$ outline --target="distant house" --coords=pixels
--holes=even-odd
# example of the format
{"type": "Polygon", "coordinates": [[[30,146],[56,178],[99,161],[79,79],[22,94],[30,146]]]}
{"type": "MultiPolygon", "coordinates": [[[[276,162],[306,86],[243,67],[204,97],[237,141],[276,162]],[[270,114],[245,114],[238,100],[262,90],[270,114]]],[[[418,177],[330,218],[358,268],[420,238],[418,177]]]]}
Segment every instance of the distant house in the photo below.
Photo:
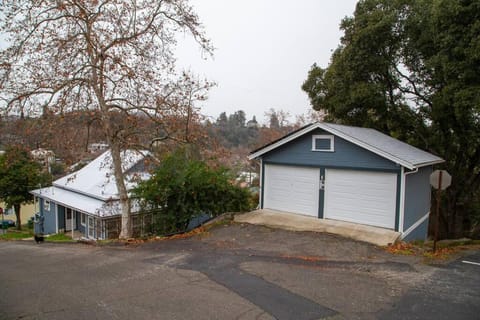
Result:
{"type": "Polygon", "coordinates": [[[109,147],[109,145],[105,143],[92,143],[88,145],[88,151],[91,153],[96,153],[98,152],[107,150],[109,147]]]}
{"type": "Polygon", "coordinates": [[[31,151],[32,158],[36,161],[41,164],[43,168],[49,172],[50,172],[50,165],[54,163],[55,163],[55,154],[52,150],[42,149],[44,148],[39,148],[31,151]]]}
{"type": "MultiPolygon", "coordinates": [[[[35,226],[37,232],[48,234],[67,232],[75,233],[79,237],[91,239],[100,239],[117,238],[120,228],[120,222],[121,208],[115,178],[113,174],[112,163],[110,151],[106,151],[81,169],[53,182],[53,186],[31,191],[35,198],[35,202],[38,203],[37,222],[35,226]]],[[[126,184],[128,190],[132,190],[140,180],[147,180],[150,176],[146,169],[146,158],[149,153],[130,150],[122,151],[123,170],[126,174],[126,184]]],[[[131,213],[135,214],[140,210],[138,202],[132,201],[131,213]]]]}
{"type": "MultiPolygon", "coordinates": [[[[20,213],[21,219],[21,223],[23,224],[27,224],[30,218],[34,216],[34,204],[32,203],[28,203],[26,204],[22,204],[21,207],[20,213]]],[[[7,219],[16,220],[16,216],[15,211],[13,207],[8,208],[4,202],[0,202],[0,207],[4,209],[5,219],[7,219]]]]}
{"type": "Polygon", "coordinates": [[[427,235],[431,190],[429,179],[433,165],[445,162],[441,158],[395,139],[373,129],[356,127],[321,122],[317,122],[306,126],[252,152],[248,158],[260,160],[260,209],[271,209],[316,217],[322,219],[330,219],[374,226],[398,231],[404,240],[425,239],[427,235]]]}
{"type": "Polygon", "coordinates": [[[258,175],[256,172],[246,171],[242,171],[237,174],[236,182],[245,182],[246,186],[252,186],[253,183],[255,179],[258,179],[258,175]]]}
{"type": "Polygon", "coordinates": [[[253,118],[246,123],[247,128],[259,128],[259,125],[257,121],[255,116],[253,116],[253,118]]]}

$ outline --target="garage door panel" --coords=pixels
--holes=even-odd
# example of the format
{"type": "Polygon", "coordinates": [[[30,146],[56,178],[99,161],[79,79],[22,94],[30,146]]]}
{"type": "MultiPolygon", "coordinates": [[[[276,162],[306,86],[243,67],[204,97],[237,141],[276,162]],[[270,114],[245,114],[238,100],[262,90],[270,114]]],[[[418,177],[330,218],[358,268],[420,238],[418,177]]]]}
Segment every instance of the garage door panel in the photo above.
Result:
{"type": "Polygon", "coordinates": [[[325,191],[325,217],[328,218],[389,228],[394,228],[395,224],[396,194],[396,174],[390,173],[329,169],[326,170],[325,191]]]}
{"type": "Polygon", "coordinates": [[[313,168],[296,167],[275,165],[265,165],[264,208],[285,211],[314,216],[318,216],[318,200],[319,178],[319,169],[313,168]]]}

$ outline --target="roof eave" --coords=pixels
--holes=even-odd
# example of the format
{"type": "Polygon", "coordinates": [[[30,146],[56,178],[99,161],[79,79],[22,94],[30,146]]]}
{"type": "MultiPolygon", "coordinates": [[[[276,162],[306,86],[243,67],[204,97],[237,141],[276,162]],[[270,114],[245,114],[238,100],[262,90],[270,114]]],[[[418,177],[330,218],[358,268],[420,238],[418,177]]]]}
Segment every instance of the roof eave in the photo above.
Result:
{"type": "MultiPolygon", "coordinates": [[[[77,211],[90,215],[96,215],[96,213],[87,211],[81,208],[79,208],[53,198],[53,197],[48,195],[48,194],[43,193],[43,194],[38,191],[40,190],[49,188],[53,188],[52,187],[45,187],[47,188],[38,189],[30,191],[30,193],[38,197],[40,197],[52,201],[65,207],[69,207],[74,209],[77,211]]],[[[95,199],[96,200],[102,201],[103,200],[95,199]]]]}
{"type": "Polygon", "coordinates": [[[447,162],[443,159],[439,159],[435,160],[422,163],[419,163],[415,165],[415,168],[420,168],[422,167],[434,165],[443,163],[447,162]]]}

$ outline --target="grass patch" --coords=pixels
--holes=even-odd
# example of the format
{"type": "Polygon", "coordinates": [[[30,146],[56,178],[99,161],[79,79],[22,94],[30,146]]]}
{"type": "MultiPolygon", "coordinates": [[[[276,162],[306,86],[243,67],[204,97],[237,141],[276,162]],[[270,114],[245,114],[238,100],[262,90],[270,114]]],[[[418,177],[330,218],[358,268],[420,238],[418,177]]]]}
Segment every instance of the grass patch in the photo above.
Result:
{"type": "Polygon", "coordinates": [[[18,240],[33,237],[33,232],[30,230],[23,230],[19,231],[15,229],[11,228],[12,229],[7,229],[5,234],[0,234],[0,239],[7,240],[18,240]]]}
{"type": "Polygon", "coordinates": [[[60,234],[54,234],[44,238],[45,241],[52,242],[74,242],[74,240],[72,240],[72,238],[62,233],[58,233],[60,234]]]}

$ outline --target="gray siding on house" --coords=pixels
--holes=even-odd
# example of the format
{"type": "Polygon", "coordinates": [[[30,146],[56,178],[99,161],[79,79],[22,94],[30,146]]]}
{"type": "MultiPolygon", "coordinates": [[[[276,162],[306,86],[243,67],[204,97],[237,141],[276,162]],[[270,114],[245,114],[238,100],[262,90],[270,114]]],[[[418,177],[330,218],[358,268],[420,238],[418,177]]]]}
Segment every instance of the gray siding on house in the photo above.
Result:
{"type": "Polygon", "coordinates": [[[312,135],[326,134],[329,135],[329,133],[319,129],[312,132],[287,143],[267,153],[262,156],[264,162],[269,163],[306,166],[347,168],[356,169],[367,169],[378,170],[399,171],[401,166],[391,161],[377,155],[367,150],[338,137],[334,135],[334,152],[312,151],[312,135]]]}
{"type": "Polygon", "coordinates": [[[426,214],[430,211],[430,205],[431,189],[429,181],[429,177],[432,172],[432,166],[428,166],[419,169],[417,173],[407,175],[405,181],[405,194],[404,217],[404,232],[406,230],[426,214]]]}
{"type": "Polygon", "coordinates": [[[405,241],[421,240],[425,240],[427,239],[428,229],[428,225],[429,219],[427,218],[422,223],[403,239],[405,241]]]}
{"type": "Polygon", "coordinates": [[[43,221],[43,233],[46,234],[50,234],[57,233],[56,228],[56,210],[55,208],[56,206],[54,202],[50,201],[50,208],[48,211],[45,207],[45,199],[40,199],[40,211],[44,218],[43,221]]]}

